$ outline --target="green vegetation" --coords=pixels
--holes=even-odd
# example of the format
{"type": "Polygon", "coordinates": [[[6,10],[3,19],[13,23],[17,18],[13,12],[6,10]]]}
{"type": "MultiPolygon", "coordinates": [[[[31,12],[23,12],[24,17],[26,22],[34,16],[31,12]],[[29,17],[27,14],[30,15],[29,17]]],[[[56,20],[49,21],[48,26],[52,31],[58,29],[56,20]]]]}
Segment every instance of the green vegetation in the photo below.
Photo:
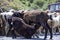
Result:
{"type": "Polygon", "coordinates": [[[21,9],[25,9],[30,10],[37,9],[46,10],[47,9],[49,4],[57,2],[60,2],[60,0],[0,0],[0,8],[8,9],[9,8],[13,8],[17,10],[21,9]]]}

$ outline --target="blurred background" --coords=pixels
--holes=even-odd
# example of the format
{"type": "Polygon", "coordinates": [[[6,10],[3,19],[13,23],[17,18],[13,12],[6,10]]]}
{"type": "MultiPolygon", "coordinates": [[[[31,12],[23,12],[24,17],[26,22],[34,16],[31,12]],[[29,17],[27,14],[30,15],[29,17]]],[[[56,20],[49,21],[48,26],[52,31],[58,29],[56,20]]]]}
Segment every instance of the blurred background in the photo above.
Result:
{"type": "Polygon", "coordinates": [[[0,0],[0,8],[4,9],[5,10],[11,9],[12,8],[16,10],[22,10],[20,9],[25,10],[30,10],[39,9],[37,10],[41,9],[39,10],[44,10],[48,9],[48,5],[51,4],[55,3],[60,2],[60,0],[0,0]]]}

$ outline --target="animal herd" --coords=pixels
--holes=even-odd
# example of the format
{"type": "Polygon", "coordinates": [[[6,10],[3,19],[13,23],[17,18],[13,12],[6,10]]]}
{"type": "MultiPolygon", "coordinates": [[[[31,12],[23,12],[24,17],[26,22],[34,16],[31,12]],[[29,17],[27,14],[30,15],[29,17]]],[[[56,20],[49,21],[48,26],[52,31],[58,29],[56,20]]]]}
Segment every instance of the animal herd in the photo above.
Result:
{"type": "Polygon", "coordinates": [[[60,26],[59,24],[59,18],[60,16],[56,18],[58,18],[58,20],[57,19],[55,20],[55,18],[52,17],[54,22],[53,23],[54,23],[54,26],[53,27],[50,27],[51,25],[48,25],[51,24],[51,21],[48,21],[49,20],[49,17],[46,12],[40,10],[32,10],[32,11],[22,11],[21,13],[20,11],[12,12],[10,11],[10,12],[3,12],[3,13],[0,13],[0,15],[1,17],[0,17],[0,32],[2,35],[9,36],[9,35],[12,35],[13,38],[16,38],[17,36],[22,36],[29,39],[29,38],[32,38],[33,35],[36,34],[37,30],[41,27],[43,27],[45,29],[45,37],[44,37],[44,40],[46,40],[47,37],[48,29],[50,33],[50,39],[52,39],[53,36],[52,30],[53,30],[53,28],[55,28],[55,27],[60,26]],[[4,34],[2,34],[3,32],[4,34]],[[57,25],[56,25],[57,22],[57,25]],[[56,21],[58,21],[56,22],[56,21]],[[50,23],[49,22],[50,22],[50,23]]]}

